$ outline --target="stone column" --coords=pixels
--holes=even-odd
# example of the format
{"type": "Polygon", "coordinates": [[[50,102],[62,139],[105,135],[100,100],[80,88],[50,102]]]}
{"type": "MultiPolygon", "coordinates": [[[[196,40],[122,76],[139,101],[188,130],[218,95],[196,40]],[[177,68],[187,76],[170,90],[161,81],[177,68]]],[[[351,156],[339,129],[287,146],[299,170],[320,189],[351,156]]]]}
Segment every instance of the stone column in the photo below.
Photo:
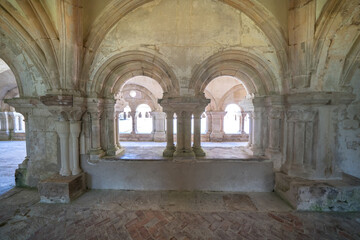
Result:
{"type": "Polygon", "coordinates": [[[136,134],[137,130],[137,124],[136,111],[132,110],[130,113],[132,120],[132,130],[131,134],[136,134]]]}
{"type": "Polygon", "coordinates": [[[252,148],[250,147],[252,147],[253,133],[253,113],[251,112],[246,113],[249,115],[249,136],[248,147],[252,148]]]}
{"type": "Polygon", "coordinates": [[[201,157],[205,156],[205,153],[201,147],[201,118],[202,112],[194,112],[194,137],[193,150],[195,154],[197,157],[201,157]]]}
{"type": "Polygon", "coordinates": [[[154,141],[157,142],[163,142],[165,139],[165,123],[166,113],[158,111],[154,111],[150,113],[153,119],[153,123],[154,129],[153,127],[154,137],[154,141]]]}
{"type": "Polygon", "coordinates": [[[251,146],[254,155],[264,155],[262,140],[262,110],[258,109],[260,110],[255,110],[253,113],[253,125],[252,144],[252,148],[251,146]]]}
{"type": "Polygon", "coordinates": [[[72,165],[72,175],[76,175],[80,173],[81,173],[80,165],[79,160],[79,137],[81,130],[81,121],[71,121],[70,124],[70,131],[71,145],[72,165]]]}
{"type": "Polygon", "coordinates": [[[163,156],[166,157],[172,157],[175,150],[174,141],[173,131],[173,126],[174,112],[170,111],[166,111],[166,121],[167,127],[166,132],[167,144],[166,148],[163,153],[163,156]]]}
{"type": "Polygon", "coordinates": [[[224,132],[223,129],[224,117],[226,114],[226,112],[222,111],[214,111],[210,112],[212,119],[212,131],[210,135],[210,141],[219,142],[223,141],[224,132]]]}
{"type": "Polygon", "coordinates": [[[241,116],[240,120],[241,118],[241,127],[240,132],[241,130],[241,134],[246,134],[244,130],[245,121],[246,115],[246,113],[242,112],[241,113],[240,118],[241,116]]]}
{"type": "Polygon", "coordinates": [[[193,97],[169,97],[159,100],[159,104],[164,108],[165,112],[169,112],[174,111],[177,115],[177,141],[176,150],[173,155],[174,158],[178,158],[186,160],[190,160],[195,158],[195,154],[191,146],[191,122],[192,114],[196,112],[203,112],[206,106],[211,101],[208,99],[206,99],[204,95],[193,97]]]}
{"type": "Polygon", "coordinates": [[[176,157],[191,159],[195,157],[195,154],[191,146],[191,124],[192,112],[179,110],[176,112],[177,116],[177,140],[176,151],[175,151],[173,156],[176,157]]]}
{"type": "Polygon", "coordinates": [[[102,148],[101,145],[101,129],[100,122],[103,110],[103,99],[97,98],[88,98],[87,101],[87,110],[90,114],[91,126],[91,147],[89,152],[90,154],[90,159],[91,161],[95,160],[95,161],[105,155],[105,153],[102,148]]]}
{"type": "Polygon", "coordinates": [[[56,130],[59,136],[60,140],[60,148],[61,164],[60,175],[65,176],[69,176],[71,173],[70,169],[69,156],[69,130],[70,132],[69,125],[69,121],[57,121],[56,126],[56,130]]]}
{"type": "Polygon", "coordinates": [[[212,131],[212,116],[210,111],[208,111],[206,112],[207,120],[207,132],[205,133],[210,134],[212,131]]]}
{"type": "Polygon", "coordinates": [[[117,134],[118,128],[118,114],[116,113],[115,106],[115,100],[111,99],[107,99],[104,106],[105,125],[106,146],[106,154],[110,156],[115,156],[123,153],[124,149],[118,147],[119,144],[118,139],[118,132],[117,134]]]}
{"type": "Polygon", "coordinates": [[[114,119],[115,117],[115,143],[118,148],[122,148],[121,147],[119,139],[119,117],[120,111],[116,111],[115,114],[114,119]]]}

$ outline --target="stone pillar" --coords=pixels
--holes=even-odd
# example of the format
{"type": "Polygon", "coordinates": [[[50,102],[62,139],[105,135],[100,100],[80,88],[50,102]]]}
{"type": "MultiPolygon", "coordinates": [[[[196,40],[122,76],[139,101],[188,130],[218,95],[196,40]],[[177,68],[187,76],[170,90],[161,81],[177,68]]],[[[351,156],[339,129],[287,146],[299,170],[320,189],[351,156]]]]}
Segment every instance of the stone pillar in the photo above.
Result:
{"type": "Polygon", "coordinates": [[[60,175],[65,176],[69,176],[71,173],[70,169],[69,156],[69,131],[70,133],[69,125],[69,121],[57,121],[56,126],[56,130],[60,139],[60,148],[61,164],[60,175]]]}
{"type": "Polygon", "coordinates": [[[81,130],[81,121],[71,121],[70,124],[70,130],[71,146],[70,151],[71,149],[72,163],[71,169],[72,171],[72,175],[76,175],[80,173],[81,173],[79,158],[79,138],[81,130]]]}
{"type": "Polygon", "coordinates": [[[159,103],[163,108],[165,112],[170,112],[174,111],[177,115],[177,141],[176,150],[173,155],[174,158],[178,158],[188,160],[195,158],[195,154],[191,146],[191,122],[192,114],[196,112],[203,112],[206,106],[211,101],[208,99],[206,99],[204,95],[193,97],[168,97],[159,100],[159,103]]]}
{"type": "Polygon", "coordinates": [[[104,106],[105,126],[105,130],[104,128],[106,139],[106,154],[110,156],[115,156],[124,153],[124,149],[118,147],[119,143],[118,138],[118,114],[116,113],[115,106],[115,100],[111,99],[107,99],[105,102],[104,106]]]}
{"type": "Polygon", "coordinates": [[[166,132],[167,144],[166,148],[163,153],[163,156],[166,157],[172,157],[175,150],[174,141],[173,131],[173,126],[174,112],[170,111],[166,111],[166,121],[167,127],[166,132]]]}
{"type": "Polygon", "coordinates": [[[336,106],[328,105],[330,106],[322,105],[324,106],[300,107],[293,107],[287,111],[286,146],[285,157],[285,162],[282,167],[282,171],[287,173],[289,176],[315,180],[320,179],[341,179],[342,175],[337,163],[336,152],[336,139],[337,111],[336,106]]]}
{"type": "Polygon", "coordinates": [[[253,122],[252,147],[251,146],[254,155],[264,155],[264,153],[262,143],[262,113],[263,115],[262,110],[255,110],[253,113],[253,122]]]}
{"type": "Polygon", "coordinates": [[[246,113],[245,112],[241,112],[240,116],[241,122],[241,129],[240,130],[241,134],[246,134],[244,130],[245,120],[246,117],[246,113]]]}
{"type": "Polygon", "coordinates": [[[175,157],[186,158],[190,159],[195,157],[195,154],[191,146],[191,124],[192,112],[179,110],[176,112],[177,116],[177,140],[176,151],[175,151],[173,156],[175,157]]]}
{"type": "Polygon", "coordinates": [[[116,111],[115,114],[114,119],[115,117],[115,142],[116,146],[120,149],[121,147],[119,139],[119,117],[120,111],[116,111]]]}
{"type": "Polygon", "coordinates": [[[268,117],[269,127],[269,142],[268,147],[266,150],[266,155],[272,160],[273,160],[274,165],[274,169],[279,170],[280,170],[281,164],[282,163],[281,150],[280,145],[281,147],[281,137],[283,133],[283,129],[281,128],[283,125],[283,110],[281,109],[272,108],[269,113],[268,117]]]}
{"type": "Polygon", "coordinates": [[[90,160],[97,160],[101,157],[105,155],[105,153],[102,148],[101,145],[101,128],[100,123],[101,117],[103,110],[103,101],[102,99],[88,98],[88,112],[90,113],[91,119],[91,148],[89,152],[90,154],[90,160]]]}
{"type": "Polygon", "coordinates": [[[132,130],[131,134],[136,134],[137,130],[137,124],[136,111],[132,110],[130,113],[132,120],[132,130]]]}
{"type": "Polygon", "coordinates": [[[153,119],[153,123],[154,129],[153,127],[154,137],[154,141],[157,142],[161,142],[165,141],[165,123],[166,113],[158,111],[154,111],[150,113],[153,119]]]}
{"type": "Polygon", "coordinates": [[[252,148],[250,147],[252,147],[253,133],[253,113],[251,112],[246,113],[248,114],[249,118],[249,136],[248,147],[252,148]]]}
{"type": "Polygon", "coordinates": [[[206,113],[207,119],[207,127],[206,131],[207,129],[206,133],[209,134],[212,132],[212,117],[211,112],[207,111],[206,113]]]}
{"type": "Polygon", "coordinates": [[[201,147],[201,118],[202,112],[194,112],[194,137],[193,150],[195,154],[197,157],[201,157],[205,156],[205,153],[201,147]]]}
{"type": "Polygon", "coordinates": [[[210,112],[212,119],[212,130],[210,136],[210,141],[218,142],[222,142],[223,140],[224,134],[223,127],[224,121],[224,117],[226,114],[226,112],[222,111],[214,111],[210,112]]]}

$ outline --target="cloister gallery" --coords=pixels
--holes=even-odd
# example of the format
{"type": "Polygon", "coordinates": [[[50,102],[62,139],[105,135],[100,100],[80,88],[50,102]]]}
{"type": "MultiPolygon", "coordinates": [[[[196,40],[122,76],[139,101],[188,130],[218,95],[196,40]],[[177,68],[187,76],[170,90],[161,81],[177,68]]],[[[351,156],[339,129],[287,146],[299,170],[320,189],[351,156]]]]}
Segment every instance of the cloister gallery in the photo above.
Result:
{"type": "Polygon", "coordinates": [[[26,1],[2,0],[0,4],[0,56],[1,140],[26,139],[27,156],[16,172],[16,186],[37,187],[43,202],[67,202],[82,193],[86,187],[91,189],[164,190],[193,190],[247,192],[275,192],[298,210],[308,210],[320,207],[327,210],[346,209],[360,209],[360,63],[360,0],[131,0],[30,0],[26,1]],[[142,141],[167,142],[161,154],[153,156],[150,150],[146,159],[121,159],[128,150],[121,145],[122,141],[142,141]],[[203,142],[245,142],[236,159],[227,156],[227,149],[219,147],[220,157],[207,156],[202,146],[203,142]],[[57,183],[65,184],[66,191],[57,189],[57,183]]]}

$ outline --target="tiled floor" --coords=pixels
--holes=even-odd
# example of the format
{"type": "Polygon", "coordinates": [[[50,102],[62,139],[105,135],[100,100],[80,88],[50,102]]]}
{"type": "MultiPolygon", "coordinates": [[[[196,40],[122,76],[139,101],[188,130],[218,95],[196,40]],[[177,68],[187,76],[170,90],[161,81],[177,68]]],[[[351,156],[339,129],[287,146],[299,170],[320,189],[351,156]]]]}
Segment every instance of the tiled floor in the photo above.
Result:
{"type": "Polygon", "coordinates": [[[70,204],[47,204],[39,203],[38,193],[34,190],[14,189],[0,197],[0,239],[7,239],[223,239],[360,239],[360,213],[329,213],[307,212],[294,212],[273,193],[230,193],[208,192],[181,192],[163,191],[153,192],[129,191],[93,190],[86,193],[70,204]]]}

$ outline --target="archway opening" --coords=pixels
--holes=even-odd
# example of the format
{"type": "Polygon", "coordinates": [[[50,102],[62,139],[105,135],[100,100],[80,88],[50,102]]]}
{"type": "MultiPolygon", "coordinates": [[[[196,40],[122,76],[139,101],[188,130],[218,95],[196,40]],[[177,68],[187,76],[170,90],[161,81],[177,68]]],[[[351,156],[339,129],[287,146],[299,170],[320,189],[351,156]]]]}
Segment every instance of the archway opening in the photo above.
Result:
{"type": "Polygon", "coordinates": [[[152,133],[153,129],[153,120],[151,114],[151,109],[149,105],[145,104],[141,104],[137,107],[136,111],[137,123],[137,133],[144,134],[148,134],[152,133]]]}
{"type": "Polygon", "coordinates": [[[207,124],[206,129],[203,125],[202,127],[202,134],[205,128],[206,134],[203,134],[202,139],[204,141],[217,142],[230,142],[235,144],[244,146],[248,143],[250,134],[249,123],[249,115],[253,110],[253,106],[249,92],[246,87],[240,79],[230,76],[219,76],[209,82],[204,91],[205,97],[212,100],[206,109],[206,120],[202,118],[202,125],[204,121],[207,124]]]}
{"type": "Polygon", "coordinates": [[[15,171],[24,160],[26,156],[26,148],[25,121],[24,116],[15,109],[6,103],[5,100],[19,97],[19,91],[15,76],[9,66],[0,58],[0,195],[11,189],[11,188],[15,186],[15,171]]]}

